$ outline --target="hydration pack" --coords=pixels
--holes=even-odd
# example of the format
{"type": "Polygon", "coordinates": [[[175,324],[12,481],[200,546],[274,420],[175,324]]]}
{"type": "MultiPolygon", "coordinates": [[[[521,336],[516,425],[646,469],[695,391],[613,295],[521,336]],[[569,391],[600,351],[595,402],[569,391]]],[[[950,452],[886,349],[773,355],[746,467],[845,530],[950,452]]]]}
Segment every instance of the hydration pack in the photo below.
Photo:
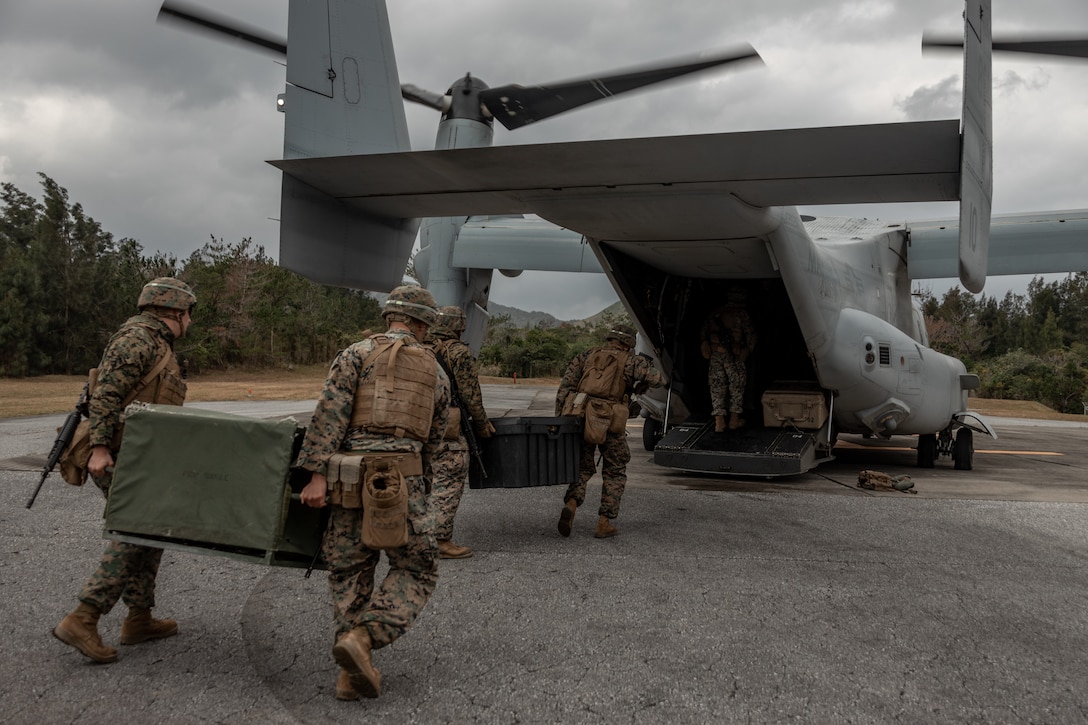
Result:
{"type": "Polygon", "coordinates": [[[593,351],[587,356],[577,391],[591,397],[599,398],[618,403],[623,399],[627,386],[624,374],[624,369],[629,353],[615,348],[604,347],[593,351]]]}

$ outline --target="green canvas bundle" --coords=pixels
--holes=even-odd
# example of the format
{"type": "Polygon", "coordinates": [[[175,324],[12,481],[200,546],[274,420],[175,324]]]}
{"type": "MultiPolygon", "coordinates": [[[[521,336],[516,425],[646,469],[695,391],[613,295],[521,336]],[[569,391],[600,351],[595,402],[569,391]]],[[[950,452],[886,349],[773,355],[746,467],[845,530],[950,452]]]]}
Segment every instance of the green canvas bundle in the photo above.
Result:
{"type": "Polygon", "coordinates": [[[291,501],[291,466],[304,429],[294,419],[269,420],[176,406],[148,405],[129,408],[106,513],[106,537],[186,549],[195,548],[242,556],[269,563],[288,563],[278,559],[295,559],[297,564],[308,564],[320,543],[321,524],[318,512],[291,501]]]}

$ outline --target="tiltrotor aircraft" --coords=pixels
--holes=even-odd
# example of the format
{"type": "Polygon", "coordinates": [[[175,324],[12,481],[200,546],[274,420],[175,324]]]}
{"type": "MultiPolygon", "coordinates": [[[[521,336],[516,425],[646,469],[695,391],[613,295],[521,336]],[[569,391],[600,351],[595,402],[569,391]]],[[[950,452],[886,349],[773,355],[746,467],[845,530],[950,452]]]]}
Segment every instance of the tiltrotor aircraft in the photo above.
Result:
{"type": "Polygon", "coordinates": [[[384,0],[289,0],[289,43],[172,2],[161,12],[287,55],[284,159],[269,162],[283,171],[280,264],[322,283],[386,292],[400,282],[418,230],[421,246],[415,269],[440,304],[459,304],[470,316],[469,339],[480,344],[493,270],[602,271],[609,279],[670,383],[664,400],[647,399],[646,441],[661,465],[693,470],[768,477],[800,473],[830,459],[838,435],[917,436],[917,464],[930,468],[941,455],[951,456],[956,469],[972,469],[974,432],[997,436],[986,422],[968,410],[968,392],[980,382],[960,361],[929,348],[923,318],[911,295],[911,280],[958,276],[968,291],[980,292],[988,275],[1088,270],[1084,241],[1088,211],[991,217],[992,179],[991,33],[990,0],[965,0],[963,118],[934,121],[491,147],[494,119],[512,129],[633,88],[757,56],[750,47],[651,68],[546,86],[489,88],[466,74],[442,96],[400,84],[384,0]],[[759,340],[749,366],[745,428],[714,433],[699,333],[706,316],[732,293],[743,293],[759,340]],[[959,201],[959,219],[914,223],[803,216],[794,207],[845,203],[959,201]],[[410,151],[403,98],[441,110],[436,151],[410,151]]]}

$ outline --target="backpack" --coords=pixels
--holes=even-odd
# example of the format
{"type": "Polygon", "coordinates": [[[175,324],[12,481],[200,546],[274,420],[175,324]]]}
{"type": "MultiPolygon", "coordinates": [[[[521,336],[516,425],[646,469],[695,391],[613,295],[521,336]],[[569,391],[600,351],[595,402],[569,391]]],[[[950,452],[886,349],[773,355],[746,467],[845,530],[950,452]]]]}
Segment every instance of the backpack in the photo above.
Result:
{"type": "Polygon", "coordinates": [[[627,385],[624,373],[624,369],[629,353],[615,348],[604,347],[595,350],[587,356],[583,369],[583,374],[578,384],[577,391],[586,395],[615,402],[622,401],[627,385]]]}

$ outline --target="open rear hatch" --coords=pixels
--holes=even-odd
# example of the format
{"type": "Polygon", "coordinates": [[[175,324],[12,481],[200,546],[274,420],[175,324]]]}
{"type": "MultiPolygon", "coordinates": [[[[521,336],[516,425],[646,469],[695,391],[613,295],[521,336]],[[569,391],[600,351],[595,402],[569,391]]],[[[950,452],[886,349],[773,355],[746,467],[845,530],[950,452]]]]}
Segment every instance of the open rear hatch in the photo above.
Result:
{"type": "Polygon", "coordinates": [[[775,477],[801,474],[831,459],[829,395],[811,383],[797,382],[778,382],[761,396],[763,419],[734,430],[715,431],[713,419],[706,421],[690,421],[671,427],[654,447],[654,463],[667,467],[728,475],[775,477]]]}

